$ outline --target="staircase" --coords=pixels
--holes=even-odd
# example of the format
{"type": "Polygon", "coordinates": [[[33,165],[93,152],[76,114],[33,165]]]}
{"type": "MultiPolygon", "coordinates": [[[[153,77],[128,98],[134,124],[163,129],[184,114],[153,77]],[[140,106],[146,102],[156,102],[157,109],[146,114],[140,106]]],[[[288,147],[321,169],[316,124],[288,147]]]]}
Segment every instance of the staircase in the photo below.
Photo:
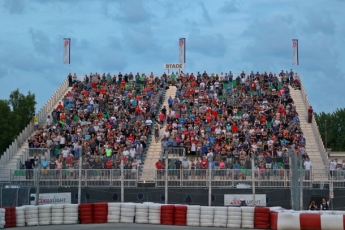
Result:
{"type": "MultiPolygon", "coordinates": [[[[143,164],[142,171],[140,179],[142,181],[150,182],[151,181],[155,181],[155,163],[160,159],[160,155],[162,150],[161,143],[161,139],[166,128],[166,123],[160,131],[159,130],[160,135],[158,143],[156,143],[154,137],[152,137],[152,140],[149,146],[146,157],[143,164]]],[[[162,106],[166,106],[167,110],[169,108],[168,104],[168,100],[170,96],[173,98],[175,97],[177,89],[175,86],[170,86],[165,95],[165,99],[162,106]]]]}
{"type": "MultiPolygon", "coordinates": [[[[9,182],[11,177],[11,170],[17,169],[21,162],[23,165],[26,159],[27,159],[26,150],[28,147],[27,138],[22,145],[18,145],[17,151],[12,153],[0,169],[0,182],[9,182]]],[[[58,89],[55,93],[47,102],[38,114],[38,120],[40,126],[45,124],[48,115],[50,115],[54,108],[56,108],[59,102],[62,102],[63,97],[68,91],[72,89],[72,87],[68,87],[68,82],[64,81],[62,85],[58,89]]],[[[30,137],[35,133],[33,132],[28,136],[30,137]]]]}
{"type": "Polygon", "coordinates": [[[312,179],[317,182],[324,182],[328,181],[328,162],[326,152],[323,145],[314,117],[312,123],[308,123],[307,119],[308,117],[309,102],[304,89],[303,84],[301,90],[296,90],[290,87],[290,93],[293,100],[296,106],[296,110],[299,114],[300,124],[303,134],[306,139],[306,151],[311,159],[312,165],[312,179]]]}

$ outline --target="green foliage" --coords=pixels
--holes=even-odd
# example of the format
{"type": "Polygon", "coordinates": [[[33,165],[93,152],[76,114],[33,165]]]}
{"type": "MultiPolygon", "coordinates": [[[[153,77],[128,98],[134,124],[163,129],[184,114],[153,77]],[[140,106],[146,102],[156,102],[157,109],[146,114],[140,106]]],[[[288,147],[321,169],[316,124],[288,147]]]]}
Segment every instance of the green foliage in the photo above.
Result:
{"type": "Polygon", "coordinates": [[[314,114],[316,122],[317,122],[322,139],[326,147],[326,140],[325,135],[327,131],[327,148],[331,148],[333,152],[334,151],[345,151],[345,116],[345,109],[338,109],[332,113],[326,113],[322,112],[319,114],[314,114]]]}
{"type": "Polygon", "coordinates": [[[8,100],[0,100],[0,154],[2,154],[7,148],[16,138],[25,127],[30,123],[35,112],[35,107],[36,103],[35,99],[35,95],[29,92],[26,96],[20,93],[18,89],[11,93],[8,100]]]}

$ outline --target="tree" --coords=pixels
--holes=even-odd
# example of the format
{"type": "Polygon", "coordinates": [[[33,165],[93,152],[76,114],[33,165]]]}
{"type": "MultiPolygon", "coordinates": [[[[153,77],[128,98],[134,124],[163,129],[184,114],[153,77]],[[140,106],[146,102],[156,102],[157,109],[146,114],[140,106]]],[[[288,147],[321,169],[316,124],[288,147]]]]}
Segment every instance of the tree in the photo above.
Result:
{"type": "Polygon", "coordinates": [[[0,115],[1,113],[0,120],[0,154],[2,154],[7,148],[15,139],[24,128],[30,123],[35,112],[35,107],[36,103],[35,99],[35,95],[29,92],[26,96],[20,93],[18,89],[10,94],[9,100],[0,100],[0,115]]]}
{"type": "Polygon", "coordinates": [[[325,146],[332,149],[332,151],[345,151],[345,142],[343,141],[345,137],[345,109],[335,109],[337,110],[331,113],[326,113],[322,112],[319,114],[313,114],[315,115],[315,119],[319,128],[320,133],[325,146]],[[327,134],[327,144],[326,141],[326,132],[327,134]]]}

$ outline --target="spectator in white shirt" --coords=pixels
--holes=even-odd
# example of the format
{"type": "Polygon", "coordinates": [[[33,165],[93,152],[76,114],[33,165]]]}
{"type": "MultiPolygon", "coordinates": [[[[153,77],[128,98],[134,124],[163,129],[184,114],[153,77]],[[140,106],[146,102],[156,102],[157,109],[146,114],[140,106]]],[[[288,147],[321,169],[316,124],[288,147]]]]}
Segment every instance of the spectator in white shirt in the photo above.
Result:
{"type": "Polygon", "coordinates": [[[309,158],[306,158],[306,161],[304,162],[305,174],[305,180],[310,180],[310,176],[311,172],[310,172],[312,168],[312,163],[311,163],[309,158]]]}
{"type": "Polygon", "coordinates": [[[337,162],[333,161],[335,160],[333,158],[330,163],[330,175],[332,178],[333,174],[333,173],[336,168],[337,162]]]}

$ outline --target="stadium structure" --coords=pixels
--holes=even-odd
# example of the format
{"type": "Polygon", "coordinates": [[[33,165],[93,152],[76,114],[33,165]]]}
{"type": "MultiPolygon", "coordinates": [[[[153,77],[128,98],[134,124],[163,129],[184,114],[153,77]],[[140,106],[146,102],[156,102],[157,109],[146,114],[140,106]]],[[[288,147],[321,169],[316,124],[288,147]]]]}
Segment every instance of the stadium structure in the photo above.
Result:
{"type": "MultiPolygon", "coordinates": [[[[296,90],[289,86],[289,90],[299,117],[300,125],[306,140],[305,148],[312,162],[312,169],[309,173],[299,167],[300,159],[292,156],[295,152],[289,152],[290,169],[284,171],[275,178],[276,172],[268,172],[270,177],[260,177],[260,170],[258,177],[252,175],[251,170],[240,172],[245,176],[237,178],[235,168],[231,171],[225,179],[221,178],[221,174],[217,174],[217,167],[203,178],[199,177],[192,178],[191,173],[184,177],[183,172],[178,176],[169,177],[163,173],[159,174],[156,169],[156,162],[165,157],[172,158],[178,158],[189,157],[184,148],[172,148],[168,151],[164,150],[160,142],[155,143],[153,133],[148,137],[146,150],[141,163],[133,176],[126,177],[126,172],[118,174],[112,172],[108,173],[107,169],[93,174],[89,178],[87,173],[83,173],[81,180],[77,177],[69,178],[69,171],[63,169],[52,177],[43,177],[41,173],[37,173],[33,170],[32,175],[27,177],[28,172],[22,166],[28,158],[41,155],[49,158],[54,155],[47,149],[29,149],[28,140],[35,132],[34,124],[30,123],[18,136],[16,140],[9,146],[0,159],[0,179],[2,186],[2,200],[9,200],[15,197],[15,204],[28,204],[31,197],[18,197],[18,191],[29,191],[24,194],[34,194],[39,187],[41,193],[72,193],[72,203],[78,202],[77,198],[79,182],[81,182],[82,202],[113,201],[120,201],[121,193],[121,184],[124,188],[124,202],[141,202],[145,201],[163,203],[167,198],[169,203],[186,204],[207,204],[210,197],[213,206],[224,206],[226,195],[235,194],[252,195],[252,187],[255,186],[255,194],[260,195],[265,195],[265,202],[267,206],[281,206],[287,208],[293,207],[293,200],[301,199],[296,195],[297,191],[303,193],[301,202],[305,205],[312,199],[320,199],[328,196],[332,193],[334,209],[344,208],[341,202],[344,192],[344,184],[343,179],[335,180],[329,176],[329,165],[327,153],[322,141],[315,119],[308,123],[307,118],[310,105],[306,92],[300,77],[298,77],[300,89],[296,90]],[[168,189],[168,194],[164,193],[166,185],[168,189]],[[211,189],[211,197],[208,196],[211,189]],[[68,172],[65,176],[63,171],[68,172]]],[[[64,104],[63,100],[66,94],[72,90],[67,78],[38,112],[37,117],[40,125],[45,125],[47,118],[59,104],[64,104]]],[[[171,86],[164,88],[163,98],[160,108],[169,106],[168,99],[176,95],[177,87],[171,86]]],[[[164,134],[166,124],[159,131],[160,139],[164,134]]],[[[229,94],[224,86],[225,95],[229,94]]]]}

